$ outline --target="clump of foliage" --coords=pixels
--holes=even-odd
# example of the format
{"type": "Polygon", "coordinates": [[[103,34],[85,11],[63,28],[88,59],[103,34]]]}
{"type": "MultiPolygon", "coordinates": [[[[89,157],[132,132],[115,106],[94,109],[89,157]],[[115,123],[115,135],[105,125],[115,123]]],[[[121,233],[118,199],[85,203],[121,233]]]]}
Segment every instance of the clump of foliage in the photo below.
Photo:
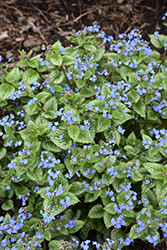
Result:
{"type": "Polygon", "coordinates": [[[128,34],[119,34],[119,40],[115,41],[112,36],[108,36],[97,26],[89,26],[68,38],[73,45],[64,48],[58,40],[53,46],[42,47],[42,53],[32,57],[32,49],[27,55],[24,51],[20,51],[20,60],[11,68],[9,62],[1,65],[0,80],[0,144],[0,196],[1,208],[0,243],[1,249],[17,249],[21,250],[44,249],[56,250],[63,249],[111,249],[118,250],[132,243],[136,237],[156,245],[163,237],[167,237],[167,140],[167,61],[166,56],[167,36],[156,33],[150,36],[152,44],[157,48],[164,48],[164,55],[149,47],[149,43],[143,40],[137,29],[132,31],[128,34]]]}

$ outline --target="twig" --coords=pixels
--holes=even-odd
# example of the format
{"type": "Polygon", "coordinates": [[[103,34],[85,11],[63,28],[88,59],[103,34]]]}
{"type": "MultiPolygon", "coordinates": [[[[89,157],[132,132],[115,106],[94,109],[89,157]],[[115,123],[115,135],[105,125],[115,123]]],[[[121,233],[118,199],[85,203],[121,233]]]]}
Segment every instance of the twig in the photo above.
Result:
{"type": "Polygon", "coordinates": [[[51,21],[47,19],[47,18],[43,13],[42,11],[32,4],[30,3],[33,8],[35,9],[44,17],[45,21],[49,23],[50,25],[51,23],[51,21]]]}
{"type": "Polygon", "coordinates": [[[23,15],[16,7],[7,5],[2,3],[2,5],[6,7],[6,8],[10,8],[15,10],[21,15],[19,16],[23,16],[23,15]]]}
{"type": "Polygon", "coordinates": [[[76,22],[84,16],[88,15],[88,14],[93,12],[97,10],[99,8],[95,8],[95,9],[89,11],[82,14],[76,18],[72,21],[66,22],[68,23],[60,24],[55,25],[57,26],[62,26],[71,25],[76,22]]]}
{"type": "Polygon", "coordinates": [[[47,46],[48,44],[48,42],[47,42],[39,29],[39,28],[36,27],[30,20],[26,19],[26,20],[31,26],[33,31],[38,33],[43,41],[44,41],[47,46]]]}

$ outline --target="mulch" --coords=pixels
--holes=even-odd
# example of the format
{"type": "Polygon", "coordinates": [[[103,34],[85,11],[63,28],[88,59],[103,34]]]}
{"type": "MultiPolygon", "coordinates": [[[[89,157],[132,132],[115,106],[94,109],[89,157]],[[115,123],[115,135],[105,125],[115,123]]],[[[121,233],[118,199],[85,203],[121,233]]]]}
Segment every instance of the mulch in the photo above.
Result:
{"type": "Polygon", "coordinates": [[[60,40],[63,46],[68,46],[69,42],[65,37],[90,25],[100,25],[101,30],[105,31],[107,35],[111,35],[117,40],[120,33],[127,33],[133,29],[138,28],[143,37],[143,39],[149,41],[148,34],[152,34],[156,31],[159,31],[160,33],[167,34],[167,28],[163,26],[161,18],[167,10],[167,0],[5,0],[0,0],[0,53],[3,57],[5,61],[12,57],[18,58],[18,50],[24,50],[27,52],[34,46],[34,55],[40,53],[42,45],[53,44],[55,41],[60,40]]]}
{"type": "MultiPolygon", "coordinates": [[[[143,39],[149,41],[149,37],[148,34],[153,34],[156,30],[163,34],[167,35],[167,27],[163,26],[162,17],[167,11],[167,0],[0,0],[0,54],[3,58],[3,62],[6,62],[9,58],[14,57],[17,62],[19,55],[18,50],[23,50],[27,52],[34,46],[34,55],[35,55],[41,52],[41,46],[55,43],[59,39],[63,46],[69,46],[69,42],[66,37],[85,27],[83,26],[96,25],[100,25],[101,30],[105,31],[107,35],[111,35],[117,40],[120,33],[127,33],[135,28],[139,29],[143,37],[143,39]]],[[[167,249],[167,240],[162,240],[161,244],[154,247],[150,244],[137,239],[134,244],[123,248],[126,250],[163,250],[167,249]]]]}

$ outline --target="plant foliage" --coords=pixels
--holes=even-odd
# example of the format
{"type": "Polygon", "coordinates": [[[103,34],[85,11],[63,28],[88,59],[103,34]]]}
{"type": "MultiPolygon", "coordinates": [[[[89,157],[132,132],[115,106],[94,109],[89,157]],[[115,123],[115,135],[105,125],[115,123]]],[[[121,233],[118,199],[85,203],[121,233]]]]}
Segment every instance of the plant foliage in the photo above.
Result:
{"type": "Polygon", "coordinates": [[[72,46],[64,48],[59,41],[46,48],[42,47],[42,53],[32,57],[33,49],[27,54],[20,50],[20,60],[11,68],[9,63],[1,64],[0,83],[0,190],[1,213],[0,238],[0,248],[25,250],[34,249],[111,249],[118,250],[130,244],[137,238],[148,241],[154,245],[160,242],[160,231],[167,238],[167,226],[165,222],[167,217],[167,100],[167,61],[166,56],[167,36],[156,34],[150,35],[151,43],[157,48],[164,48],[164,54],[151,50],[148,42],[143,41],[137,29],[132,31],[127,35],[121,33],[117,42],[111,36],[107,37],[98,26],[89,26],[68,38],[71,42],[72,46]]]}

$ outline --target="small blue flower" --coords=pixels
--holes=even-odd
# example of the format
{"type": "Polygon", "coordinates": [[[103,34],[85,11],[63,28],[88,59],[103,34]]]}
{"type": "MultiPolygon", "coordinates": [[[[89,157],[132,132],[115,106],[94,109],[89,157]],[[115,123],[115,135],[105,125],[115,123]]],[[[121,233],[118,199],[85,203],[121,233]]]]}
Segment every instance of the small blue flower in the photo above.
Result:
{"type": "Polygon", "coordinates": [[[59,138],[62,139],[63,139],[63,135],[60,135],[59,138]]]}

